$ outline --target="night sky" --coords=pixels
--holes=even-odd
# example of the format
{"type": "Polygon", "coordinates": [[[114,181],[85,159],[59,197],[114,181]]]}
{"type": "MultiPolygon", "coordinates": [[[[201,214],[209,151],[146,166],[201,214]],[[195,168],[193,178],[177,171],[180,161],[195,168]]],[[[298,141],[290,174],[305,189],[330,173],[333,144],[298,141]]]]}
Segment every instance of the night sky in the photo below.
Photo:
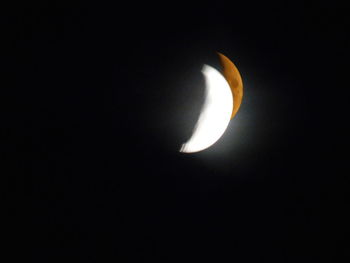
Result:
{"type": "Polygon", "coordinates": [[[12,259],[22,254],[31,262],[329,262],[342,262],[346,254],[345,238],[349,233],[347,211],[349,207],[348,136],[349,42],[349,9],[335,1],[285,1],[267,2],[235,1],[194,4],[175,2],[158,4],[129,2],[103,4],[98,1],[45,2],[6,6],[0,10],[2,47],[0,52],[1,84],[1,147],[2,179],[7,205],[3,210],[8,217],[10,234],[7,239],[12,259]],[[223,53],[235,63],[242,75],[244,90],[243,104],[223,136],[214,146],[200,153],[186,154],[178,152],[182,143],[188,139],[197,120],[204,98],[204,79],[200,70],[205,63],[221,70],[215,51],[223,53]]]}

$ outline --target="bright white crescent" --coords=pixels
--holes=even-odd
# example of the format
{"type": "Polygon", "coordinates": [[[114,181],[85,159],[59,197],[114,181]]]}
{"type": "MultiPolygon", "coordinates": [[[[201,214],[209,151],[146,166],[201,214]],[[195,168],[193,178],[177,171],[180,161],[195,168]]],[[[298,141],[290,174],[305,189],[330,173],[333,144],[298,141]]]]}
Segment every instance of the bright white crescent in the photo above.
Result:
{"type": "Polygon", "coordinates": [[[229,85],[225,78],[215,69],[207,65],[203,65],[202,72],[205,78],[205,101],[198,120],[192,134],[191,138],[181,146],[180,152],[191,153],[201,151],[213,145],[224,133],[229,123],[233,108],[233,96],[229,85]]]}

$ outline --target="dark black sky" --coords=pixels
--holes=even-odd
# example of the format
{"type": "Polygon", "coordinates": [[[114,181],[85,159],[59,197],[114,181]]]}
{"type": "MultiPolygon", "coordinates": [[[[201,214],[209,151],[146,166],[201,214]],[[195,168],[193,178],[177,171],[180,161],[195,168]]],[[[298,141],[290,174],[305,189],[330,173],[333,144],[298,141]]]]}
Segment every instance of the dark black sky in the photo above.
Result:
{"type": "Polygon", "coordinates": [[[348,45],[348,8],[334,1],[282,1],[258,3],[247,1],[218,2],[195,4],[175,2],[158,4],[80,2],[81,3],[43,3],[7,6],[1,9],[2,45],[0,64],[3,84],[1,88],[2,129],[2,161],[7,169],[4,183],[8,206],[6,211],[15,225],[8,241],[16,256],[22,253],[35,262],[202,262],[339,262],[345,254],[349,182],[346,170],[347,152],[340,151],[349,147],[347,136],[348,45]],[[219,67],[214,51],[219,51],[231,58],[242,72],[245,94],[241,109],[220,141],[211,148],[199,154],[187,155],[178,153],[179,146],[190,136],[201,106],[204,85],[200,70],[204,63],[219,67]]]}

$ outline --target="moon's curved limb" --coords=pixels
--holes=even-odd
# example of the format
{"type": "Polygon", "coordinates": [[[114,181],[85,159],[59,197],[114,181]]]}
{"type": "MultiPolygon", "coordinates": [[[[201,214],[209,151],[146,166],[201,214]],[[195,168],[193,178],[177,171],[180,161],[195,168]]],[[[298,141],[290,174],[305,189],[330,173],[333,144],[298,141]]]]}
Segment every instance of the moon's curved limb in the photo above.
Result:
{"type": "Polygon", "coordinates": [[[191,137],[187,142],[182,145],[180,152],[191,153],[203,150],[214,144],[224,133],[229,123],[233,107],[233,96],[229,85],[225,78],[215,69],[207,65],[203,65],[202,72],[205,78],[206,87],[205,96],[205,101],[198,120],[191,137]]]}
{"type": "Polygon", "coordinates": [[[237,68],[232,61],[230,61],[227,57],[222,54],[218,52],[216,53],[218,54],[223,70],[223,74],[225,78],[230,86],[233,95],[234,105],[232,112],[231,119],[235,116],[239,109],[242,102],[243,94],[243,84],[241,76],[237,68]]]}

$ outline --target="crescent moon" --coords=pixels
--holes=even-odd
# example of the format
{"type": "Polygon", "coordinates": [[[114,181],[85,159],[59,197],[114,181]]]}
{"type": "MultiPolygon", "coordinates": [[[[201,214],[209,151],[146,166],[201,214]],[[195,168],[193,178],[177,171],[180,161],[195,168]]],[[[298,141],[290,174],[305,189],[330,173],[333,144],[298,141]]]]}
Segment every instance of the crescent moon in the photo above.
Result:
{"type": "Polygon", "coordinates": [[[237,68],[232,61],[222,54],[218,52],[216,53],[218,54],[220,61],[221,65],[223,69],[223,74],[229,85],[231,89],[233,96],[234,104],[231,116],[232,120],[237,113],[239,109],[242,102],[243,94],[243,84],[241,76],[237,68]]]}
{"type": "Polygon", "coordinates": [[[229,123],[232,114],[233,104],[233,98],[230,86],[226,80],[217,70],[210,66],[204,65],[202,69],[202,72],[205,78],[206,87],[205,94],[205,102],[204,104],[198,120],[191,137],[187,142],[182,145],[180,152],[191,153],[201,151],[213,145],[222,135],[225,131],[229,123]]]}

